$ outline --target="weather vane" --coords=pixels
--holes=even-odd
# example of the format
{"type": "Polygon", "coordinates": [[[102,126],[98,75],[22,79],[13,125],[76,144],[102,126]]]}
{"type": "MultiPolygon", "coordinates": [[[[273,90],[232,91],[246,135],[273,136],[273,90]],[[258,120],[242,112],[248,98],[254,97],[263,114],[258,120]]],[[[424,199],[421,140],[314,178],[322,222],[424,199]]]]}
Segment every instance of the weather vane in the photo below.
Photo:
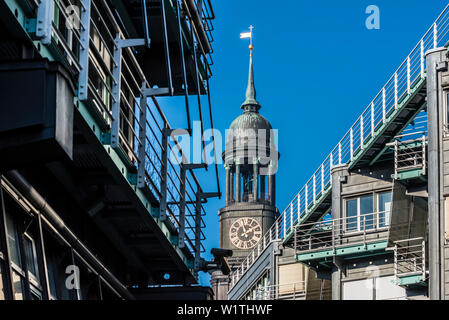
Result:
{"type": "Polygon", "coordinates": [[[248,32],[240,33],[240,38],[242,39],[246,38],[250,38],[250,44],[249,46],[250,52],[251,55],[254,48],[252,41],[252,31],[254,27],[251,24],[249,28],[251,30],[248,32]]]}

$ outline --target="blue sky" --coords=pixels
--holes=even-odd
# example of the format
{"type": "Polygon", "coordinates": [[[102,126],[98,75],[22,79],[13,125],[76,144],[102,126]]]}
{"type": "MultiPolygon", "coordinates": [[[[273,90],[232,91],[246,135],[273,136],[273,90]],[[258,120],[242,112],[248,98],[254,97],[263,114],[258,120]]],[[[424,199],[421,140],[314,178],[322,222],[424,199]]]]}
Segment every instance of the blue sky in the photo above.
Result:
{"type": "MultiPolygon", "coordinates": [[[[215,127],[223,132],[241,112],[240,106],[243,101],[247,82],[248,64],[248,41],[239,39],[239,33],[247,31],[249,25],[254,25],[254,62],[257,97],[262,106],[260,113],[269,120],[274,128],[279,130],[279,150],[281,154],[277,176],[277,205],[281,213],[287,205],[361,113],[445,7],[444,1],[423,0],[319,1],[218,0],[213,2],[216,16],[213,49],[213,76],[210,81],[215,127]],[[367,5],[377,5],[380,10],[380,30],[368,30],[365,26],[367,5]]],[[[218,211],[224,204],[224,198],[210,200],[206,206],[206,249],[208,254],[210,249],[219,245],[218,228],[218,211]]],[[[170,103],[167,111],[174,116],[173,124],[185,127],[185,116],[180,112],[169,112],[180,107],[170,103]]],[[[208,172],[209,179],[202,179],[208,191],[215,191],[216,187],[212,177],[213,172],[208,172]]],[[[222,191],[224,188],[224,172],[222,164],[219,168],[222,191]]],[[[203,285],[208,285],[209,276],[202,274],[200,278],[203,285]]],[[[209,127],[208,112],[205,104],[203,114],[209,127]]],[[[197,108],[193,97],[191,97],[192,109],[197,108]]],[[[193,119],[198,119],[198,115],[193,111],[193,119]]]]}

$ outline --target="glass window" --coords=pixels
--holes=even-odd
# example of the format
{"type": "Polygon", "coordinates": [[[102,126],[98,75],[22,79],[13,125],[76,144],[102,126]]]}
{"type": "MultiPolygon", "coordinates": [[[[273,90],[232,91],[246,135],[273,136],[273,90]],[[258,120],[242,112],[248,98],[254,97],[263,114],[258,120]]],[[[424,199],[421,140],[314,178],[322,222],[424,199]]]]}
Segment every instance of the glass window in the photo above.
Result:
{"type": "Polygon", "coordinates": [[[357,198],[355,199],[351,199],[346,201],[346,218],[347,216],[346,223],[346,231],[353,231],[357,230],[357,226],[358,206],[358,200],[357,198]]]}
{"type": "Polygon", "coordinates": [[[31,299],[34,300],[42,300],[42,294],[39,289],[38,289],[35,287],[31,285],[30,287],[31,299]]]}
{"type": "Polygon", "coordinates": [[[54,258],[47,258],[48,278],[49,285],[50,289],[50,294],[55,300],[57,296],[58,297],[57,291],[56,280],[56,264],[53,259],[54,258]]]}
{"type": "Polygon", "coordinates": [[[0,259],[0,300],[5,300],[5,296],[3,284],[2,266],[2,261],[0,259]]]}
{"type": "Polygon", "coordinates": [[[12,218],[8,215],[6,215],[6,219],[8,235],[8,244],[10,252],[10,257],[11,261],[17,265],[19,267],[21,267],[20,251],[19,246],[18,235],[17,231],[16,226],[12,218]]]}
{"type": "Polygon", "coordinates": [[[27,235],[25,235],[24,240],[24,247],[26,259],[27,267],[30,274],[35,279],[32,279],[38,282],[39,282],[39,277],[37,259],[36,250],[34,242],[32,238],[31,238],[27,235]]]}
{"type": "Polygon", "coordinates": [[[365,195],[355,198],[346,200],[346,231],[355,231],[374,230],[372,229],[387,227],[389,223],[391,207],[391,191],[384,192],[365,195]],[[377,200],[377,209],[375,205],[377,200]]]}
{"type": "Polygon", "coordinates": [[[12,278],[14,294],[14,299],[17,300],[24,300],[23,291],[23,281],[21,276],[15,272],[13,270],[12,274],[12,278]]]}
{"type": "Polygon", "coordinates": [[[378,201],[379,223],[379,227],[384,227],[388,226],[390,221],[391,203],[391,199],[392,195],[390,191],[389,192],[385,192],[381,193],[378,194],[378,201]]]}
{"type": "Polygon", "coordinates": [[[374,222],[373,207],[373,195],[371,194],[372,195],[368,195],[360,197],[360,231],[373,229],[375,226],[374,222]]]}

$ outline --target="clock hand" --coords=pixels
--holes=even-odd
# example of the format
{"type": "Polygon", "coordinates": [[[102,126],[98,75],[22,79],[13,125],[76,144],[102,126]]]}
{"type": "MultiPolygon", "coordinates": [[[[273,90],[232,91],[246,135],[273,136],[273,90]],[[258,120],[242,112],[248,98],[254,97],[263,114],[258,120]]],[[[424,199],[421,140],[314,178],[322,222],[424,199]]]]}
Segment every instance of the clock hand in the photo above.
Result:
{"type": "Polygon", "coordinates": [[[244,236],[247,237],[248,233],[252,232],[253,230],[252,226],[251,228],[250,226],[247,230],[244,226],[245,231],[243,233],[244,236]]]}

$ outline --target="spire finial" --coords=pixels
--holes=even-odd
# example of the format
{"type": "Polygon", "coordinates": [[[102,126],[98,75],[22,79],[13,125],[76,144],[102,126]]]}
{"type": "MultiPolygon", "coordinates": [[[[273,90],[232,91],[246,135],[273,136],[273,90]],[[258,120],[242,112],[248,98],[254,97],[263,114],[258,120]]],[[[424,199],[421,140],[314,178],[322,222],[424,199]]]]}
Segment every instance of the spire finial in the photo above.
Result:
{"type": "Polygon", "coordinates": [[[254,83],[253,62],[253,52],[254,46],[252,42],[252,31],[254,27],[251,25],[249,28],[251,32],[241,33],[239,38],[250,38],[250,42],[249,46],[250,54],[248,84],[246,92],[246,98],[241,107],[245,112],[257,112],[261,108],[260,104],[256,101],[256,92],[254,83]]]}

